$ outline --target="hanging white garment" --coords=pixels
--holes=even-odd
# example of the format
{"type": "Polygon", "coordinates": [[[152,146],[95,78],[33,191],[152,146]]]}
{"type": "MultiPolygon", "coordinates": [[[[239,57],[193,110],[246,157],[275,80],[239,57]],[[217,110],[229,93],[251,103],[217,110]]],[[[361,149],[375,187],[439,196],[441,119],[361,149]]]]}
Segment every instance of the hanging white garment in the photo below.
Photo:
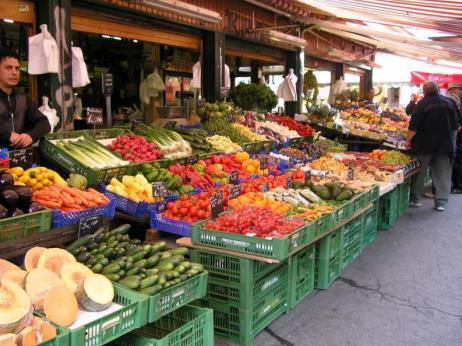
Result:
{"type": "Polygon", "coordinates": [[[55,40],[47,29],[47,25],[43,24],[40,26],[41,32],[40,34],[29,37],[29,49],[28,74],[37,75],[49,73],[58,73],[59,65],[59,54],[57,44],[55,40]]]}
{"type": "Polygon", "coordinates": [[[288,74],[284,79],[282,83],[278,86],[277,95],[278,97],[283,98],[285,102],[297,101],[297,97],[296,84],[298,77],[294,74],[293,69],[290,69],[288,74]]]}
{"type": "Polygon", "coordinates": [[[154,72],[147,76],[146,80],[147,82],[147,92],[150,97],[156,97],[158,96],[160,92],[165,91],[166,87],[156,68],[154,72]]]}
{"type": "Polygon", "coordinates": [[[77,47],[71,47],[72,55],[72,84],[73,88],[83,87],[91,83],[89,79],[87,68],[84,59],[83,53],[81,48],[77,47]]]}
{"type": "Polygon", "coordinates": [[[193,77],[191,87],[194,89],[201,89],[201,62],[199,61],[193,65],[193,77]]]}
{"type": "Polygon", "coordinates": [[[336,95],[340,95],[347,87],[346,83],[343,78],[344,77],[340,77],[334,84],[331,88],[330,91],[330,93],[328,99],[328,103],[330,104],[334,104],[335,102],[335,97],[336,95]]]}
{"type": "Polygon", "coordinates": [[[147,79],[146,81],[146,79],[141,82],[139,89],[140,100],[145,104],[149,104],[150,102],[150,97],[148,93],[147,79]]]}
{"type": "Polygon", "coordinates": [[[57,110],[49,107],[48,97],[44,96],[43,95],[42,100],[43,104],[42,105],[39,109],[40,112],[46,116],[50,124],[51,129],[49,133],[53,133],[54,128],[55,128],[59,121],[59,117],[57,115],[57,110]]]}
{"type": "Polygon", "coordinates": [[[231,89],[231,84],[230,71],[229,67],[226,63],[224,66],[224,87],[229,89],[230,87],[231,89]]]}

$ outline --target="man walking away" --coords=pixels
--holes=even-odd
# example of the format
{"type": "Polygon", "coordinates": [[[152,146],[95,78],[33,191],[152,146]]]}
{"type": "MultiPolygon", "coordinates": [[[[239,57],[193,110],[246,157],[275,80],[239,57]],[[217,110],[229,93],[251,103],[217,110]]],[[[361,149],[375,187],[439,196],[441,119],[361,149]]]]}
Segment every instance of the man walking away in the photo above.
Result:
{"type": "MultiPolygon", "coordinates": [[[[452,193],[462,193],[462,133],[459,128],[456,140],[456,151],[453,163],[452,178],[452,193]]],[[[458,108],[459,112],[462,110],[461,99],[462,91],[462,87],[458,82],[453,82],[448,85],[448,92],[447,96],[454,101],[458,108]]],[[[460,120],[462,120],[459,113],[460,120]]]]}
{"type": "Polygon", "coordinates": [[[411,195],[410,206],[418,207],[422,206],[419,200],[422,194],[424,186],[424,181],[428,167],[430,167],[435,189],[435,209],[443,212],[449,197],[451,185],[451,159],[455,151],[455,139],[456,131],[459,126],[459,121],[456,107],[452,101],[445,97],[439,94],[439,90],[438,85],[434,82],[426,82],[423,87],[424,97],[416,106],[412,114],[407,137],[406,146],[412,149],[413,154],[418,158],[421,164],[421,168],[415,180],[411,189],[411,195]]]}

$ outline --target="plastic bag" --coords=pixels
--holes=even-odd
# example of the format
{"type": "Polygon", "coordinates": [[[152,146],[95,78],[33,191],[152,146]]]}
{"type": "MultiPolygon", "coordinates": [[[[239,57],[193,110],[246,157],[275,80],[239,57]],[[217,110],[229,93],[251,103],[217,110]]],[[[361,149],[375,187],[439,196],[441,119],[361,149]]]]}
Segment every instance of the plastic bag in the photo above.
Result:
{"type": "Polygon", "coordinates": [[[49,107],[49,101],[48,97],[44,96],[42,98],[43,105],[39,108],[39,111],[47,117],[50,124],[51,129],[50,133],[53,133],[54,128],[56,127],[59,122],[59,118],[57,115],[57,110],[49,107]]]}
{"type": "Polygon", "coordinates": [[[56,41],[48,31],[47,29],[47,25],[43,24],[40,26],[41,32],[40,34],[29,37],[29,50],[28,73],[33,75],[37,75],[49,73],[58,73],[59,67],[59,54],[56,41]]]}

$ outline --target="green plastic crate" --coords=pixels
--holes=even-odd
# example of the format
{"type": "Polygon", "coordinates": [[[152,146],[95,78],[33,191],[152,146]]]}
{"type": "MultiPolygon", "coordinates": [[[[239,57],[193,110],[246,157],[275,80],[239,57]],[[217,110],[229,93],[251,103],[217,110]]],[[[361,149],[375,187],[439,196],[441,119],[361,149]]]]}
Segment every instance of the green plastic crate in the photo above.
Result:
{"type": "Polygon", "coordinates": [[[409,206],[410,190],[411,185],[410,178],[411,177],[409,177],[405,179],[403,183],[398,186],[398,217],[402,216],[407,210],[409,206]]]}
{"type": "Polygon", "coordinates": [[[330,231],[335,224],[336,223],[335,218],[335,212],[331,212],[333,213],[326,214],[316,220],[312,223],[314,228],[315,237],[318,237],[330,231]]]}
{"type": "Polygon", "coordinates": [[[209,273],[209,278],[213,278],[214,281],[222,285],[234,285],[239,284],[242,282],[255,282],[276,269],[281,265],[279,264],[272,264],[234,256],[215,253],[202,250],[192,249],[190,252],[191,261],[193,262],[202,264],[209,273]]]}
{"type": "MultiPolygon", "coordinates": [[[[39,346],[67,346],[70,344],[69,333],[66,329],[56,325],[50,321],[56,329],[57,334],[56,337],[50,340],[40,343],[39,346]]],[[[47,320],[43,316],[37,315],[44,319],[47,320]]]]}
{"type": "Polygon", "coordinates": [[[151,323],[168,314],[174,310],[191,302],[205,296],[206,295],[208,274],[207,272],[203,272],[179,284],[163,290],[155,295],[149,297],[148,322],[151,323]]]}
{"type": "Polygon", "coordinates": [[[334,223],[337,224],[351,217],[355,210],[354,200],[349,200],[351,201],[344,202],[346,203],[339,207],[332,213],[333,215],[334,223]]]}
{"type": "MultiPolygon", "coordinates": [[[[315,263],[315,288],[320,289],[327,289],[334,280],[338,278],[342,270],[341,261],[341,255],[342,254],[338,253],[329,259],[322,259],[316,256],[315,263]]],[[[316,253],[317,255],[319,251],[317,247],[316,253]]]]}
{"type": "Polygon", "coordinates": [[[337,229],[337,230],[331,233],[325,237],[319,240],[316,244],[317,249],[316,252],[316,261],[319,257],[319,259],[327,260],[332,258],[339,254],[341,249],[341,229],[337,229]]]}
{"type": "Polygon", "coordinates": [[[205,246],[223,249],[276,259],[283,260],[287,258],[293,253],[307,244],[315,238],[315,228],[306,224],[286,237],[269,239],[256,237],[250,237],[245,235],[209,230],[202,227],[206,221],[197,223],[193,224],[191,237],[192,243],[205,246]]]}
{"type": "Polygon", "coordinates": [[[187,305],[183,307],[171,312],[155,322],[138,329],[116,341],[115,344],[122,346],[188,346],[210,346],[214,345],[213,317],[213,310],[187,305]]]}
{"type": "Polygon", "coordinates": [[[276,290],[272,290],[266,294],[273,296],[272,299],[263,299],[264,303],[257,304],[246,309],[242,309],[237,306],[221,303],[214,301],[202,299],[194,303],[196,305],[213,309],[214,313],[214,333],[217,338],[237,343],[243,346],[250,346],[257,335],[272,322],[281,315],[287,312],[287,285],[279,285],[276,290]]]}
{"type": "Polygon", "coordinates": [[[110,342],[120,337],[125,334],[130,332],[147,324],[148,310],[148,296],[141,294],[114,283],[115,295],[114,302],[122,305],[122,308],[103,317],[95,321],[86,324],[76,329],[65,328],[70,334],[70,346],[87,346],[102,345],[110,342]]]}
{"type": "Polygon", "coordinates": [[[313,244],[290,257],[288,266],[289,268],[289,278],[288,282],[289,286],[288,293],[289,293],[288,302],[290,309],[294,309],[298,303],[304,299],[307,296],[313,292],[314,288],[315,255],[316,250],[316,246],[313,244]]]}
{"type": "Polygon", "coordinates": [[[394,190],[384,195],[379,199],[378,210],[378,230],[389,230],[394,224],[398,218],[399,189],[395,188],[394,190]]]}
{"type": "Polygon", "coordinates": [[[367,191],[367,192],[369,196],[369,204],[374,202],[379,199],[380,195],[380,186],[378,185],[374,185],[371,189],[367,191]]]}
{"type": "Polygon", "coordinates": [[[377,215],[378,217],[377,208],[377,202],[373,207],[367,210],[364,215],[363,224],[363,230],[362,245],[363,249],[372,242],[376,239],[377,231],[377,215]]]}
{"type": "Polygon", "coordinates": [[[341,238],[341,259],[342,269],[344,268],[359,256],[363,248],[362,246],[363,228],[363,216],[359,216],[342,227],[341,238]]]}
{"type": "Polygon", "coordinates": [[[372,192],[370,190],[359,194],[352,199],[353,209],[353,213],[357,212],[362,209],[366,208],[370,203],[372,197],[371,196],[372,192]]]}
{"type": "Polygon", "coordinates": [[[51,210],[46,209],[41,211],[21,215],[14,217],[5,218],[0,220],[0,241],[9,241],[18,239],[29,236],[36,233],[41,232],[49,231],[51,227],[52,214],[51,210]]]}

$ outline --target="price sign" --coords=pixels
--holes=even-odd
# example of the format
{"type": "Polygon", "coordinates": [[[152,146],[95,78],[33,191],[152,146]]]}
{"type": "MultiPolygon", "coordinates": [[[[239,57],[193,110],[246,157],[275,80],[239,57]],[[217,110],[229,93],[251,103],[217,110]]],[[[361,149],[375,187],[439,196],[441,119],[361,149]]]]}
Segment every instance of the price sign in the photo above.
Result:
{"type": "Polygon", "coordinates": [[[350,162],[348,165],[348,180],[353,180],[354,178],[354,173],[353,164],[350,162]]]}
{"type": "Polygon", "coordinates": [[[268,157],[266,156],[264,156],[260,158],[260,169],[263,170],[268,168],[268,157]]]}
{"type": "Polygon", "coordinates": [[[166,186],[164,182],[153,182],[152,184],[152,188],[153,196],[158,197],[164,197],[168,196],[168,192],[166,186]]]}
{"type": "Polygon", "coordinates": [[[192,165],[196,163],[197,163],[198,159],[198,155],[196,154],[194,154],[189,157],[188,156],[187,163],[187,164],[191,164],[192,165]]]}
{"type": "Polygon", "coordinates": [[[102,75],[102,88],[103,94],[112,94],[114,86],[113,85],[113,75],[108,73],[102,75]]]}
{"type": "Polygon", "coordinates": [[[231,199],[235,198],[241,194],[241,186],[239,185],[232,185],[234,186],[230,186],[229,193],[229,199],[231,199]]]}
{"type": "Polygon", "coordinates": [[[177,121],[168,121],[164,126],[164,128],[175,128],[176,124],[177,126],[177,121]]]}
{"type": "Polygon", "coordinates": [[[260,191],[264,193],[269,191],[269,184],[267,183],[263,184],[260,187],[260,191]]]}
{"type": "Polygon", "coordinates": [[[21,167],[25,169],[31,168],[33,164],[34,160],[34,149],[32,148],[24,148],[26,149],[13,150],[8,152],[9,158],[9,166],[12,167],[21,167]]]}
{"type": "Polygon", "coordinates": [[[80,218],[79,222],[78,233],[78,238],[79,238],[88,234],[90,234],[94,233],[97,229],[101,227],[103,223],[102,215],[95,215],[97,216],[92,216],[80,218]]]}
{"type": "Polygon", "coordinates": [[[101,108],[93,108],[87,107],[86,110],[86,123],[96,125],[103,124],[103,109],[101,108]]]}
{"type": "Polygon", "coordinates": [[[304,173],[305,177],[305,183],[306,183],[310,181],[311,181],[311,170],[307,170],[304,172],[305,174],[304,173]]]}
{"type": "Polygon", "coordinates": [[[239,182],[239,176],[237,171],[233,171],[229,173],[229,183],[235,185],[237,185],[239,182]]]}
{"type": "Polygon", "coordinates": [[[289,189],[293,188],[294,182],[294,181],[292,176],[288,176],[286,179],[286,188],[289,189]]]}
{"type": "Polygon", "coordinates": [[[217,191],[210,199],[211,209],[211,216],[213,219],[217,217],[218,217],[219,214],[223,212],[224,208],[223,207],[223,200],[222,193],[221,191],[217,191]]]}

